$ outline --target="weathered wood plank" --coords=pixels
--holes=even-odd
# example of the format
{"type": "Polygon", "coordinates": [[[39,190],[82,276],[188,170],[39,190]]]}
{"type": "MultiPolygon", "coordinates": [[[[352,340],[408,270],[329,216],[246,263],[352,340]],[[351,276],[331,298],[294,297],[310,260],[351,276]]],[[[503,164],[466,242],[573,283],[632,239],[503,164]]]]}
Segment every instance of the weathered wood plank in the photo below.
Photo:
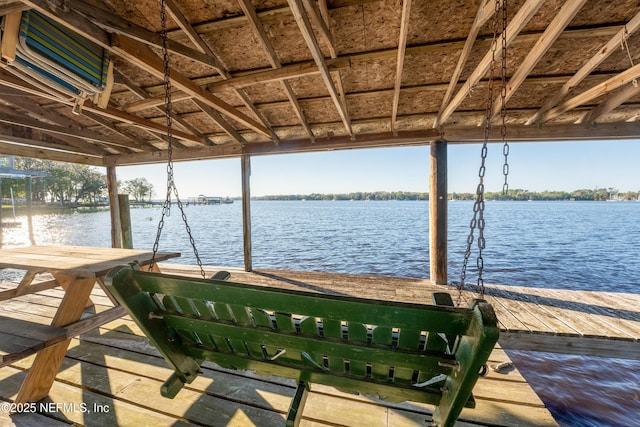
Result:
{"type": "MultiPolygon", "coordinates": [[[[115,390],[138,382],[141,376],[150,380],[134,390],[145,395],[147,400],[156,395],[159,402],[150,406],[165,408],[157,387],[168,375],[169,370],[164,361],[144,337],[134,335],[141,333],[130,319],[124,316],[82,335],[82,340],[73,339],[64,363],[69,376],[63,377],[65,382],[77,381],[90,387],[82,396],[94,396],[94,390],[107,390],[103,384],[107,376],[115,390]],[[114,370],[124,371],[121,376],[110,374],[114,370]]],[[[207,362],[203,378],[187,386],[193,391],[195,403],[187,405],[189,418],[202,411],[202,402],[206,402],[208,412],[220,405],[228,415],[231,407],[239,408],[238,404],[218,403],[218,399],[231,398],[251,407],[274,412],[282,420],[295,386],[291,381],[275,377],[265,379],[246,373],[237,373],[223,369],[207,362]],[[205,392],[212,400],[197,398],[205,392]]],[[[545,425],[550,416],[533,392],[516,369],[503,375],[490,370],[486,378],[481,378],[476,388],[478,409],[463,413],[461,426],[482,424],[489,420],[502,418],[504,425],[518,417],[523,418],[522,425],[545,425]]],[[[431,408],[410,403],[405,407],[340,392],[330,387],[313,386],[311,394],[316,409],[311,412],[307,409],[301,425],[326,425],[332,421],[322,408],[345,408],[349,410],[355,405],[363,411],[373,409],[372,425],[424,425],[424,420],[430,419],[431,408]]],[[[258,278],[265,284],[286,280],[289,288],[329,291],[336,288],[343,292],[345,283],[351,282],[348,292],[358,293],[364,286],[374,296],[377,288],[383,290],[385,286],[376,283],[385,282],[375,278],[344,277],[340,275],[318,274],[319,281],[313,281],[314,274],[295,274],[281,273],[261,276],[232,270],[233,280],[258,278]]],[[[40,315],[23,313],[35,317],[52,316],[62,294],[58,288],[14,300],[24,311],[34,304],[39,306],[40,315]]],[[[124,402],[129,410],[137,412],[140,404],[125,393],[123,397],[118,393],[111,404],[116,410],[124,402]]],[[[244,422],[256,424],[256,419],[243,408],[234,413],[234,425],[240,425],[244,422]]],[[[496,347],[489,360],[490,365],[510,360],[503,351],[496,347]]],[[[395,286],[406,283],[416,287],[415,293],[429,281],[392,279],[395,286]]],[[[110,302],[102,295],[102,303],[95,306],[98,311],[108,309],[110,302]]],[[[34,356],[16,363],[20,367],[28,367],[34,356]]],[[[51,391],[58,393],[60,384],[57,380],[51,391]]],[[[100,295],[103,291],[95,287],[91,295],[100,295]]],[[[133,425],[126,422],[118,419],[118,425],[133,425]]],[[[210,420],[202,425],[217,425],[210,420]]],[[[78,402],[94,399],[81,397],[78,402]]],[[[5,392],[0,386],[0,397],[5,392]]],[[[395,294],[392,299],[402,300],[395,294]]],[[[72,397],[64,397],[69,401],[73,401],[72,397]]],[[[146,400],[144,410],[148,409],[146,400]]],[[[342,420],[343,425],[350,422],[342,420]]]]}

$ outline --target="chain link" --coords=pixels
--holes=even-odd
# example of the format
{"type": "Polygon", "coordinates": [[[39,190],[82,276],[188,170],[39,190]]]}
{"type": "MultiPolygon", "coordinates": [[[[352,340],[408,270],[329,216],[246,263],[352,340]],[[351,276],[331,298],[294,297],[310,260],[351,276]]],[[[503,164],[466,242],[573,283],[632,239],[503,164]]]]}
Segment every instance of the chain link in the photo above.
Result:
{"type": "Polygon", "coordinates": [[[206,274],[203,268],[201,260],[183,207],[174,178],[174,172],[172,156],[173,147],[172,124],[172,111],[171,86],[169,62],[167,43],[166,12],[166,7],[165,0],[161,0],[161,25],[162,54],[164,73],[165,109],[167,128],[167,187],[166,196],[163,205],[161,217],[159,221],[156,238],[153,247],[153,253],[151,262],[149,268],[150,271],[155,263],[155,259],[159,248],[159,244],[166,217],[170,216],[172,194],[175,195],[177,205],[180,211],[200,272],[203,278],[206,278],[206,274]]]}
{"type": "Polygon", "coordinates": [[[506,54],[507,50],[507,39],[506,35],[507,21],[507,0],[503,0],[502,3],[502,51],[501,84],[501,136],[503,147],[503,154],[504,158],[503,171],[504,178],[503,193],[505,196],[508,192],[509,187],[508,183],[509,167],[508,159],[509,151],[509,145],[506,139],[507,128],[506,127],[506,110],[507,80],[507,58],[506,54]]]}
{"type": "MultiPolygon", "coordinates": [[[[506,96],[506,1],[496,0],[495,9],[495,16],[493,24],[493,37],[491,47],[492,59],[490,66],[484,124],[484,140],[481,151],[481,163],[478,174],[479,180],[476,191],[476,197],[473,208],[473,217],[470,222],[470,230],[467,238],[466,247],[460,281],[457,286],[458,292],[456,305],[460,306],[462,301],[462,294],[464,290],[468,264],[474,239],[475,229],[478,229],[477,243],[478,247],[478,255],[476,259],[476,265],[478,273],[477,285],[479,297],[483,298],[485,293],[483,274],[484,266],[483,251],[486,246],[486,241],[484,236],[485,222],[484,216],[485,202],[484,196],[485,192],[484,179],[486,169],[485,165],[488,151],[488,142],[490,134],[494,89],[495,56],[498,42],[499,17],[501,13],[501,2],[502,4],[502,71],[501,75],[502,79],[501,98],[503,103],[501,112],[503,140],[506,136],[505,116],[506,110],[505,102],[506,96]]],[[[505,166],[502,171],[508,171],[508,165],[505,160],[505,166]]],[[[503,149],[503,153],[508,154],[508,145],[503,149]]]]}

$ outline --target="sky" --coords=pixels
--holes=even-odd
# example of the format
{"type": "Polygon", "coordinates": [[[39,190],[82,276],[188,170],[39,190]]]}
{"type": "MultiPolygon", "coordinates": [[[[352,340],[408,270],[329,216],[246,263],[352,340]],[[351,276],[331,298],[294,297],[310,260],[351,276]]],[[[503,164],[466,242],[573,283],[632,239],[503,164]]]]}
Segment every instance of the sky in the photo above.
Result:
{"type": "MultiPolygon", "coordinates": [[[[319,152],[252,157],[251,196],[291,194],[336,193],[392,191],[429,192],[429,146],[420,146],[319,152]]],[[[640,140],[628,141],[561,142],[545,143],[511,143],[509,157],[509,188],[533,191],[571,191],[579,189],[614,188],[621,192],[640,191],[640,140]]],[[[185,162],[175,162],[174,177],[181,198],[195,197],[200,194],[211,196],[236,197],[241,196],[241,171],[239,158],[185,162]]],[[[448,193],[476,192],[481,144],[448,145],[448,193]]],[[[153,198],[163,198],[166,190],[166,165],[117,167],[117,180],[122,181],[144,177],[155,186],[153,198]]],[[[502,144],[489,144],[485,178],[486,191],[501,191],[504,182],[502,144]]]]}

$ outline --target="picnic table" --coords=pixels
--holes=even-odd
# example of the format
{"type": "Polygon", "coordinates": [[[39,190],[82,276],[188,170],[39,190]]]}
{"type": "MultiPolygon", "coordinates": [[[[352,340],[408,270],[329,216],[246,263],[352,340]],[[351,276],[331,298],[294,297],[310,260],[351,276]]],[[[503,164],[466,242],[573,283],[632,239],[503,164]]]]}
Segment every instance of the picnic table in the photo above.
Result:
{"type": "MultiPolygon", "coordinates": [[[[0,302],[23,295],[61,286],[65,291],[50,326],[17,318],[0,316],[0,367],[31,354],[38,353],[16,397],[16,403],[35,402],[47,396],[67,351],[71,338],[110,321],[123,315],[125,311],[107,291],[114,304],[113,308],[81,320],[85,308],[90,303],[90,295],[96,283],[105,289],[104,277],[114,267],[135,262],[141,266],[149,266],[153,255],[151,251],[140,250],[77,246],[35,246],[0,249],[0,269],[12,269],[25,270],[25,275],[16,288],[0,292],[0,302]],[[34,282],[36,275],[47,273],[53,275],[53,280],[34,282]]],[[[178,252],[157,252],[155,262],[181,256],[178,252]]],[[[160,271],[155,263],[153,271],[160,271]]]]}

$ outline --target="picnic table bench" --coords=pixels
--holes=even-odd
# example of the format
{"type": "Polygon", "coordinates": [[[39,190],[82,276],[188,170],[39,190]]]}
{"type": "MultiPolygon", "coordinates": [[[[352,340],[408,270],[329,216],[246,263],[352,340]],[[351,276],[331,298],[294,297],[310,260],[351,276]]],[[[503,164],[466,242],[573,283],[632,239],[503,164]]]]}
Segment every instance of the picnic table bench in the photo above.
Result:
{"type": "Polygon", "coordinates": [[[295,379],[299,383],[286,420],[287,425],[298,425],[310,383],[329,385],[343,391],[378,397],[390,401],[412,401],[436,405],[432,425],[451,427],[464,407],[475,405],[471,392],[498,338],[499,332],[494,311],[489,303],[475,299],[468,308],[454,307],[448,293],[433,294],[438,305],[425,305],[339,296],[228,282],[229,273],[220,272],[210,279],[200,279],[140,271],[135,264],[114,269],[106,277],[105,284],[175,371],[161,388],[162,396],[173,398],[183,386],[196,378],[204,361],[211,361],[225,368],[250,370],[262,375],[273,375],[295,379]]]}
{"type": "MultiPolygon", "coordinates": [[[[118,305],[104,311],[81,319],[86,306],[90,301],[90,294],[95,285],[104,286],[104,276],[113,268],[124,263],[135,262],[144,265],[151,263],[152,251],[79,246],[57,246],[35,245],[0,250],[0,269],[16,269],[25,271],[24,277],[16,288],[0,291],[0,308],[5,301],[60,286],[66,291],[61,299],[51,299],[53,303],[58,305],[50,325],[45,325],[30,320],[28,315],[4,310],[0,316],[0,368],[30,355],[37,354],[15,399],[16,403],[35,402],[47,396],[63,360],[71,339],[79,335],[124,315],[125,311],[118,305]],[[53,275],[53,280],[33,283],[37,275],[46,273],[53,275]]],[[[156,254],[156,261],[177,257],[179,253],[164,252],[156,254]]]]}

